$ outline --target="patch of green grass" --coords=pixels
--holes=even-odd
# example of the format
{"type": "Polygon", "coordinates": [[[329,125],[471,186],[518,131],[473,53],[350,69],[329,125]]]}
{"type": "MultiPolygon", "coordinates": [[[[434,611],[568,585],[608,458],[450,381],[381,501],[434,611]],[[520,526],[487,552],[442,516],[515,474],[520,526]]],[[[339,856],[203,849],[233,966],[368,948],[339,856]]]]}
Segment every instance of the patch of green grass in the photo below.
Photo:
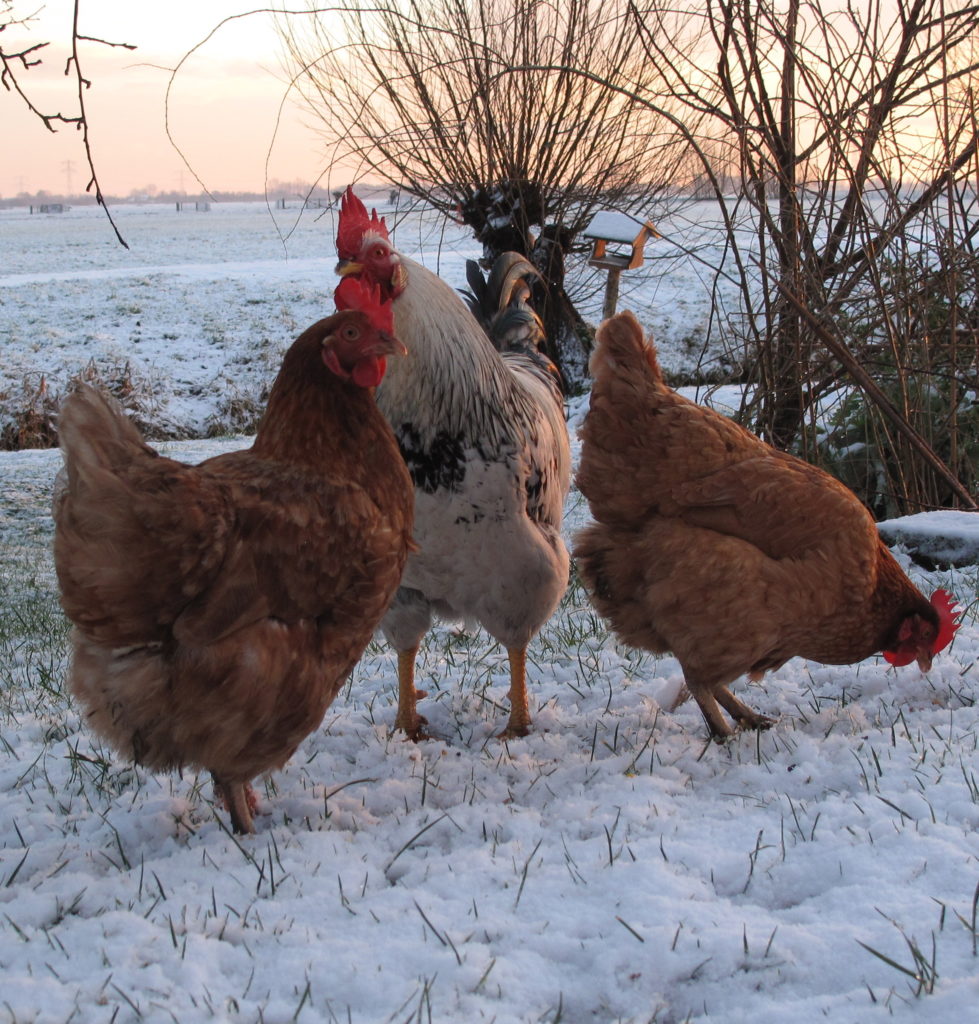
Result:
{"type": "Polygon", "coordinates": [[[7,720],[26,708],[47,718],[68,707],[69,699],[63,687],[68,654],[70,625],[60,606],[53,574],[39,555],[20,552],[12,558],[0,558],[0,714],[7,720]]]}

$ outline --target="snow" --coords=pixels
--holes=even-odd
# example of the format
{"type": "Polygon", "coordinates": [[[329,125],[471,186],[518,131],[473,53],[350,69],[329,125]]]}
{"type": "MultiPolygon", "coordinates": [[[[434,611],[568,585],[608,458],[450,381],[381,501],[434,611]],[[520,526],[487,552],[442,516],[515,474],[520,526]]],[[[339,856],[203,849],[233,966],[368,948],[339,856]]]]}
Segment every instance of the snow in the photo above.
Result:
{"type": "Polygon", "coordinates": [[[583,237],[600,239],[632,245],[648,223],[630,215],[615,211],[600,211],[593,216],[583,233],[583,237]]]}
{"type": "MultiPolygon", "coordinates": [[[[976,902],[979,849],[976,568],[923,572],[898,548],[898,558],[924,590],[947,585],[967,609],[964,625],[928,676],[874,659],[846,668],[795,661],[738,693],[778,723],[769,731],[711,745],[693,701],[674,706],[681,680],[678,663],[618,646],[576,585],[530,651],[533,734],[504,743],[496,737],[506,720],[506,656],[483,635],[443,625],[432,633],[418,665],[433,740],[414,745],[393,734],[397,667],[386,645],[371,645],[350,683],[285,769],[265,781],[257,836],[234,839],[203,775],[158,775],[123,763],[100,744],[62,688],[67,650],[51,562],[50,491],[61,457],[52,450],[0,455],[0,971],[0,1022],[69,1021],[634,1022],[937,1021],[973,1019],[979,990],[976,902]]],[[[136,374],[153,380],[160,410],[175,422],[203,422],[226,388],[259,389],[296,331],[330,311],[334,231],[328,221],[302,221],[284,250],[264,208],[222,210],[203,214],[123,208],[119,220],[133,250],[115,248],[96,213],[73,210],[55,220],[0,212],[7,263],[0,284],[4,389],[31,372],[62,383],[88,361],[132,360],[136,374]]],[[[669,328],[681,305],[705,319],[709,295],[683,267],[672,276],[646,266],[634,288],[633,308],[658,310],[664,349],[684,339],[669,328]]],[[[421,219],[395,226],[395,239],[460,286],[476,244],[421,219]]],[[[162,444],[166,452],[191,462],[248,442],[235,438],[162,444]]],[[[588,517],[584,501],[573,492],[566,507],[568,536],[588,517]]],[[[571,403],[572,430],[584,414],[586,398],[571,403]]]]}
{"type": "Polygon", "coordinates": [[[952,510],[941,510],[891,519],[880,525],[880,530],[888,544],[901,544],[918,558],[925,557],[937,564],[948,565],[973,565],[979,563],[979,515],[972,512],[952,510]]]}

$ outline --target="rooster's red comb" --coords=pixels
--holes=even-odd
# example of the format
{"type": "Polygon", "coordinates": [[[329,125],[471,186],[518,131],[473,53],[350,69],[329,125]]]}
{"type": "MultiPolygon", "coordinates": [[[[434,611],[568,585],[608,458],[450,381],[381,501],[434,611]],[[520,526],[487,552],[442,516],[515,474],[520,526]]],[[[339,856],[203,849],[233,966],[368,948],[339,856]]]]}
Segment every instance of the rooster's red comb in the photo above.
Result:
{"type": "Polygon", "coordinates": [[[351,260],[356,259],[361,247],[364,236],[369,232],[378,234],[385,239],[390,239],[384,218],[378,216],[374,209],[368,217],[367,210],[362,201],[353,193],[352,185],[348,187],[341,200],[341,207],[338,222],[336,245],[338,258],[351,260]]]}
{"type": "Polygon", "coordinates": [[[357,310],[366,314],[376,329],[393,334],[393,317],[391,301],[382,299],[380,287],[361,278],[353,276],[349,276],[342,278],[334,293],[335,304],[338,311],[357,310]]]}
{"type": "Polygon", "coordinates": [[[962,609],[955,609],[956,602],[955,598],[945,590],[939,589],[933,593],[930,600],[937,611],[939,616],[939,630],[933,651],[935,653],[944,649],[951,641],[960,624],[958,620],[962,613],[962,609]]]}

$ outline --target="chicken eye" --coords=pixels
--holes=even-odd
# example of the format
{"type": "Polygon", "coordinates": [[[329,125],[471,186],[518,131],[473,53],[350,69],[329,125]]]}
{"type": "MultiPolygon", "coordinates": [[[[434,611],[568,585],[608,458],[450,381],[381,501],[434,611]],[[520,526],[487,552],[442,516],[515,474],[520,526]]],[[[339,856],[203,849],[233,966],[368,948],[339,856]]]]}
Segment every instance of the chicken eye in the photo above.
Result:
{"type": "Polygon", "coordinates": [[[381,259],[385,258],[386,254],[386,250],[383,246],[377,245],[373,251],[373,255],[375,259],[381,259]]]}
{"type": "Polygon", "coordinates": [[[341,329],[341,337],[345,340],[351,342],[355,341],[360,337],[360,332],[358,328],[352,324],[348,324],[341,329]]]}

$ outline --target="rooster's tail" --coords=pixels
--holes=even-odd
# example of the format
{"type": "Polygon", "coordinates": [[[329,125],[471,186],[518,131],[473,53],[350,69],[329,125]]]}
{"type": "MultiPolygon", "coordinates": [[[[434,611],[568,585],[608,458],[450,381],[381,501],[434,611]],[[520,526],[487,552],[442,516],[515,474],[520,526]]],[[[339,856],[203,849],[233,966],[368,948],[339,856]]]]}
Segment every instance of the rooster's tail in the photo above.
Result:
{"type": "Polygon", "coordinates": [[[515,252],[505,252],[496,259],[488,278],[484,278],[477,261],[467,260],[467,280],[471,290],[463,293],[465,301],[499,352],[513,351],[536,354],[543,348],[546,338],[543,323],[531,304],[531,279],[541,277],[536,268],[523,256],[515,252]]]}

